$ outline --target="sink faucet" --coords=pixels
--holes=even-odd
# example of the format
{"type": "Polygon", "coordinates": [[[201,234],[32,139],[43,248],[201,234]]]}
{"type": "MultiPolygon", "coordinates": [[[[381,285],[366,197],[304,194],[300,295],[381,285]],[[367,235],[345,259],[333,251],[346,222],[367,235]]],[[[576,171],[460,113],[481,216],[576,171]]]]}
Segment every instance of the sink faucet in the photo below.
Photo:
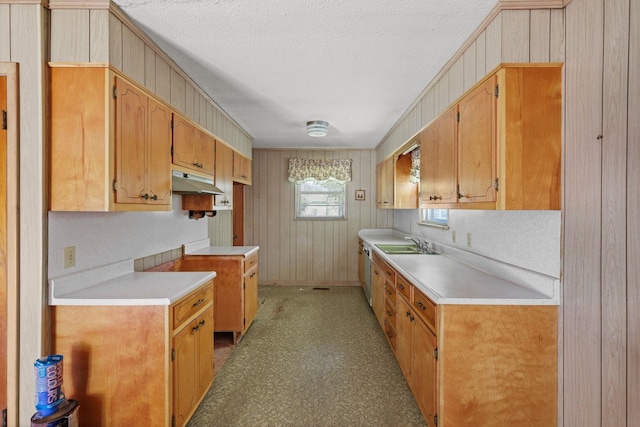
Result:
{"type": "Polygon", "coordinates": [[[403,239],[413,241],[418,246],[420,254],[421,253],[431,254],[433,253],[432,242],[428,241],[424,242],[417,238],[415,238],[411,236],[407,236],[403,239]]]}

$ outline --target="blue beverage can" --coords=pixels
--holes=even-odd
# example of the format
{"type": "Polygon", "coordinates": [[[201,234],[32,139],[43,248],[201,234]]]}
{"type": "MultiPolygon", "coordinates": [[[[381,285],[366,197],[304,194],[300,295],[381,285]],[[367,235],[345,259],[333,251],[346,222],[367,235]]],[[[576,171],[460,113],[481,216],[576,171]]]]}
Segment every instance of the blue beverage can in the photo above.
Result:
{"type": "Polygon", "coordinates": [[[58,406],[65,401],[65,398],[62,385],[63,381],[63,355],[51,355],[37,359],[34,364],[36,377],[36,409],[41,416],[45,417],[54,413],[58,410],[58,406]]]}

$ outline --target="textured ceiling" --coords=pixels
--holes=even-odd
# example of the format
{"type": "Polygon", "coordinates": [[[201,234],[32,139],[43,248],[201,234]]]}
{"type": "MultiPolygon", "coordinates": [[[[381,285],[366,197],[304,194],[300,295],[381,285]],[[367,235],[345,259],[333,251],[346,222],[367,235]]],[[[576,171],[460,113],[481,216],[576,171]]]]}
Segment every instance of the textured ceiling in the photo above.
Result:
{"type": "Polygon", "coordinates": [[[192,77],[194,81],[252,136],[255,148],[372,148],[376,146],[432,79],[495,6],[496,0],[204,0],[115,0],[116,4],[192,77]],[[329,133],[324,139],[306,136],[306,121],[323,120],[330,122],[329,133]]]}

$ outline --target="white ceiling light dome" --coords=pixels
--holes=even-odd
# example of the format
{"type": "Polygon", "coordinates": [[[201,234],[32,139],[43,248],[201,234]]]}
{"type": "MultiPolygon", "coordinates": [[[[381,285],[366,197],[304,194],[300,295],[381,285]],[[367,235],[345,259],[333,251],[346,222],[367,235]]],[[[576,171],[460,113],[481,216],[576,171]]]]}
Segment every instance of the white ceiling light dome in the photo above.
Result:
{"type": "Polygon", "coordinates": [[[316,137],[322,137],[327,135],[328,131],[328,122],[319,120],[313,121],[307,121],[307,132],[309,136],[316,137]]]}

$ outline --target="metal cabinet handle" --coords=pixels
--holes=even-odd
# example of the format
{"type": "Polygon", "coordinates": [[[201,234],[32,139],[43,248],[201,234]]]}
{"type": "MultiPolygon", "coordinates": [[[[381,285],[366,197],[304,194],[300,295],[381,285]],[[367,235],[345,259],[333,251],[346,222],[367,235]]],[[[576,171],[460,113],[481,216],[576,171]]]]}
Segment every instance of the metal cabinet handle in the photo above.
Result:
{"type": "Polygon", "coordinates": [[[418,302],[417,305],[421,310],[426,310],[426,307],[420,302],[418,302]]]}
{"type": "Polygon", "coordinates": [[[195,307],[199,305],[203,302],[204,302],[204,299],[200,298],[202,299],[200,299],[193,304],[192,307],[195,307]]]}
{"type": "Polygon", "coordinates": [[[141,199],[142,198],[146,200],[150,199],[149,198],[149,196],[146,192],[144,195],[141,195],[141,199]]]}

